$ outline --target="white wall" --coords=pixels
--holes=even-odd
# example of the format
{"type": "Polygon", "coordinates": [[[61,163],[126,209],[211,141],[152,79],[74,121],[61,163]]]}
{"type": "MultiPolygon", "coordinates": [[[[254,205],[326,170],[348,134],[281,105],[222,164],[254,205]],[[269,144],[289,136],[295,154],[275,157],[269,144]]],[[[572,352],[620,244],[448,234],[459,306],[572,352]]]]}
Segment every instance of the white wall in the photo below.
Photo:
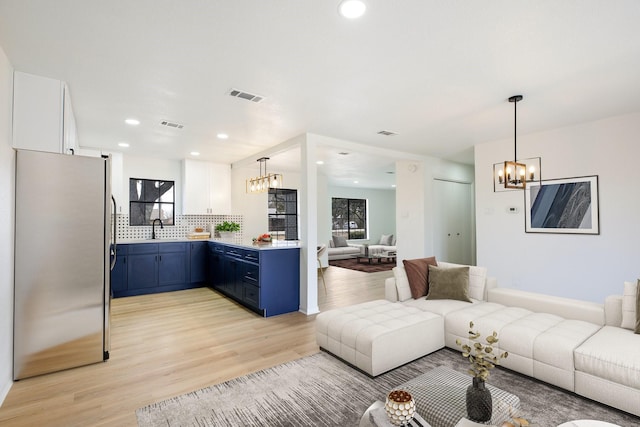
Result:
{"type": "MultiPolygon", "coordinates": [[[[396,234],[395,190],[373,189],[332,186],[328,186],[328,191],[327,198],[323,203],[329,208],[324,210],[324,214],[328,214],[327,225],[331,231],[331,209],[333,197],[343,198],[368,199],[368,209],[367,214],[369,226],[369,238],[358,242],[378,243],[379,239],[382,234],[396,234]]],[[[327,240],[320,243],[327,243],[327,240]]]]}
{"type": "MultiPolygon", "coordinates": [[[[434,205],[436,201],[434,197],[434,180],[438,179],[471,183],[473,189],[474,174],[472,166],[447,161],[430,157],[425,157],[419,160],[404,160],[396,162],[396,225],[398,241],[398,260],[419,258],[434,255],[434,205]]],[[[473,236],[475,229],[475,224],[471,223],[473,236]]],[[[472,256],[474,253],[475,247],[472,247],[472,256]]]]}
{"type": "MultiPolygon", "coordinates": [[[[123,200],[117,203],[128,205],[129,199],[129,179],[134,178],[153,179],[170,180],[175,181],[175,210],[174,215],[182,215],[182,166],[180,160],[171,160],[155,158],[124,155],[122,161],[122,168],[123,178],[121,183],[122,187],[121,192],[123,200]]],[[[128,207],[122,210],[128,212],[128,207]]],[[[118,181],[111,180],[114,183],[118,181]]]]}
{"type": "Polygon", "coordinates": [[[0,222],[0,406],[4,400],[12,384],[13,336],[13,295],[14,235],[13,231],[14,221],[14,174],[15,154],[11,144],[12,96],[12,89],[13,69],[1,46],[0,49],[0,218],[3,218],[0,222]]]}
{"type": "Polygon", "coordinates": [[[478,264],[488,267],[489,275],[497,277],[498,286],[516,288],[549,294],[601,302],[609,294],[621,294],[624,280],[635,281],[640,275],[639,261],[640,257],[640,227],[637,219],[640,208],[640,191],[636,186],[640,181],[637,174],[640,149],[638,138],[640,131],[640,113],[596,121],[574,126],[518,137],[519,158],[540,156],[542,160],[542,179],[551,179],[595,175],[599,176],[600,235],[542,234],[524,232],[524,200],[522,191],[493,192],[492,164],[512,158],[513,140],[504,140],[485,143],[475,147],[476,177],[476,209],[478,264]],[[505,213],[508,206],[520,207],[518,215],[505,213]]]}

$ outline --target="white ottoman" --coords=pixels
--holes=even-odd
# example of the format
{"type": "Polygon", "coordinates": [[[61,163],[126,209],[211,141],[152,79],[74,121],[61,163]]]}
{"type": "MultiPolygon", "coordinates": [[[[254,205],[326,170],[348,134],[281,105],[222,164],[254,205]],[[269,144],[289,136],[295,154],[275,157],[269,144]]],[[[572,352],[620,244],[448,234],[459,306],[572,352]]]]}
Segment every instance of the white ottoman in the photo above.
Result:
{"type": "Polygon", "coordinates": [[[319,347],[331,353],[372,376],[376,376],[444,347],[444,324],[441,316],[397,303],[392,303],[386,300],[377,300],[348,307],[331,310],[318,314],[316,318],[316,336],[319,347]]]}

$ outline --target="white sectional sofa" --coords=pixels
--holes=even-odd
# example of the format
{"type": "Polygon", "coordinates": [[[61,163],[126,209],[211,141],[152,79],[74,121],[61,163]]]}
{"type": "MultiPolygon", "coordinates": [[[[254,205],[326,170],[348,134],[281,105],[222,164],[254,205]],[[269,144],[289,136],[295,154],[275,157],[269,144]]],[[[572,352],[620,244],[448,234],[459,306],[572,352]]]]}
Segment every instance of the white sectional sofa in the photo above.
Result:
{"type": "Polygon", "coordinates": [[[335,247],[333,240],[329,240],[327,250],[328,260],[333,260],[353,258],[363,253],[363,249],[362,245],[354,244],[349,243],[348,246],[335,247]]]}
{"type": "MultiPolygon", "coordinates": [[[[496,287],[495,280],[486,278],[486,268],[470,267],[469,284],[469,295],[472,301],[412,299],[403,266],[394,268],[394,277],[385,281],[385,297],[391,304],[377,309],[394,310],[396,322],[402,320],[397,307],[407,307],[413,317],[416,309],[441,316],[444,322],[444,346],[460,351],[455,339],[467,340],[470,320],[483,337],[497,331],[499,338],[498,351],[509,351],[509,356],[501,362],[502,366],[636,415],[640,417],[640,336],[620,327],[622,315],[622,296],[611,296],[602,304],[496,287]]],[[[328,325],[338,326],[335,321],[339,309],[319,314],[316,321],[319,346],[345,359],[340,350],[340,328],[330,331],[328,325]],[[334,341],[329,349],[325,347],[330,340],[334,341]]],[[[392,368],[407,362],[395,359],[396,355],[381,353],[376,357],[389,358],[393,360],[373,360],[369,363],[392,368]]],[[[402,346],[401,342],[392,342],[386,337],[386,346],[402,346]]],[[[455,267],[459,265],[439,262],[438,267],[455,267]]],[[[412,335],[412,340],[423,339],[427,334],[412,335]]],[[[405,335],[393,332],[398,339],[408,340],[405,335]]],[[[368,371],[353,360],[346,360],[359,368],[368,371]]],[[[347,322],[341,322],[343,330],[351,329],[347,322]]],[[[438,324],[432,321],[429,326],[433,328],[438,324]]],[[[363,341],[353,345],[363,347],[363,341]]]]}

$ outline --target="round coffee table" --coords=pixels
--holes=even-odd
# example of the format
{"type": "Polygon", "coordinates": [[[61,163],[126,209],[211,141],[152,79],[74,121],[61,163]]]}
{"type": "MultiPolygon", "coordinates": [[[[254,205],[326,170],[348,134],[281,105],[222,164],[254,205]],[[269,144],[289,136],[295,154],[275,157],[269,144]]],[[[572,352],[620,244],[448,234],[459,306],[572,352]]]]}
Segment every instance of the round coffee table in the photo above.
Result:
{"type": "Polygon", "coordinates": [[[621,426],[614,424],[606,422],[593,420],[576,420],[574,421],[570,421],[562,424],[557,427],[621,427],[621,426]]]}

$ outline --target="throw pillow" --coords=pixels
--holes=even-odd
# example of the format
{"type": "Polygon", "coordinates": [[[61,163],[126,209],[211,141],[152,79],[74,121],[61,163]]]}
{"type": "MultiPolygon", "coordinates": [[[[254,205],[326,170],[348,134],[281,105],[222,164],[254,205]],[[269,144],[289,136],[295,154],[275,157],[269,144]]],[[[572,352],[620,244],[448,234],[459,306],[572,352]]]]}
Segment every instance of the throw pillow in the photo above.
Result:
{"type": "Polygon", "coordinates": [[[382,234],[379,243],[381,245],[387,246],[391,246],[393,238],[393,234],[387,235],[382,234]]]}
{"type": "MultiPolygon", "coordinates": [[[[640,292],[636,292],[636,320],[634,332],[636,334],[640,334],[640,292]]],[[[636,289],[640,288],[640,279],[638,279],[636,289]]]]}
{"type": "MultiPolygon", "coordinates": [[[[487,272],[487,267],[469,266],[469,298],[477,300],[485,300],[485,288],[487,272]]],[[[465,266],[459,264],[443,262],[439,262],[438,267],[448,268],[465,266]]]]}
{"type": "Polygon", "coordinates": [[[469,297],[468,293],[469,289],[469,267],[441,268],[429,265],[429,292],[426,299],[448,299],[472,302],[469,297]]]}
{"type": "Polygon", "coordinates": [[[403,260],[403,264],[405,269],[411,291],[411,294],[414,299],[417,299],[427,295],[429,288],[428,286],[429,282],[428,275],[429,277],[429,271],[428,269],[430,265],[434,266],[438,265],[434,256],[428,258],[424,258],[409,260],[403,260]]]}
{"type": "Polygon", "coordinates": [[[638,284],[631,282],[624,282],[624,288],[622,302],[622,318],[621,327],[627,329],[634,330],[635,328],[637,318],[636,305],[638,290],[638,284]]]}
{"type": "Polygon", "coordinates": [[[397,297],[400,302],[408,300],[412,297],[409,283],[405,268],[401,266],[397,266],[392,269],[396,283],[397,293],[397,297]]]}
{"type": "Polygon", "coordinates": [[[332,236],[334,247],[348,247],[348,245],[345,237],[339,236],[334,236],[336,235],[332,236]]]}

